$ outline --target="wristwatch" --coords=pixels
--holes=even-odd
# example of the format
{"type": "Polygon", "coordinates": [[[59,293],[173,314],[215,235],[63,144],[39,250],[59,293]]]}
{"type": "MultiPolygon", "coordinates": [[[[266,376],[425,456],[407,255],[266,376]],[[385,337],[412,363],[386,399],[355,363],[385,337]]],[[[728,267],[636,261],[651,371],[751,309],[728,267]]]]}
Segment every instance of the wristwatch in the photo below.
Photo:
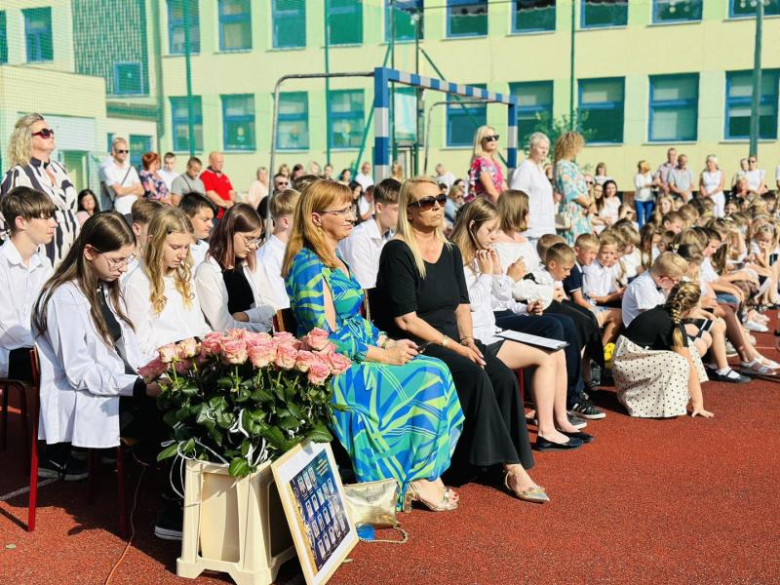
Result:
{"type": "Polygon", "coordinates": [[[441,342],[441,346],[445,348],[447,347],[450,341],[450,339],[448,336],[444,335],[441,342]]]}

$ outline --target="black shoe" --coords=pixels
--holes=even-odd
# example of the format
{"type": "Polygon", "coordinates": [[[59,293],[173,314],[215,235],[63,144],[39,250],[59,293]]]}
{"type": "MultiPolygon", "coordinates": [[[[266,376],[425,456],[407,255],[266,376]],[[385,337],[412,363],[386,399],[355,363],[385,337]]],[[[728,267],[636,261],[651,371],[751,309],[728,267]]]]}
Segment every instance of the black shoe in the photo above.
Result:
{"type": "Polygon", "coordinates": [[[575,438],[580,440],[584,444],[588,444],[592,442],[594,438],[593,436],[587,433],[581,432],[574,432],[558,431],[571,438],[575,438]]]}
{"type": "Polygon", "coordinates": [[[577,438],[571,436],[567,442],[562,444],[552,442],[538,435],[535,446],[537,450],[541,452],[548,451],[564,451],[577,449],[583,445],[583,441],[577,438]]]}
{"type": "Polygon", "coordinates": [[[182,541],[183,517],[182,501],[172,501],[164,502],[163,506],[158,512],[154,531],[156,536],[161,539],[167,540],[178,541],[182,541]]]}
{"type": "Polygon", "coordinates": [[[568,410],[569,414],[582,418],[591,420],[602,419],[606,417],[606,415],[602,410],[595,406],[587,395],[585,394],[568,410]]]}
{"type": "Polygon", "coordinates": [[[728,374],[721,374],[714,370],[708,370],[708,376],[712,381],[725,382],[739,384],[750,382],[751,378],[739,374],[730,368],[728,374]]]}
{"type": "Polygon", "coordinates": [[[38,478],[48,478],[59,479],[67,481],[80,481],[86,479],[89,474],[87,462],[71,457],[68,458],[64,464],[52,459],[44,457],[39,461],[38,474],[38,478]]]}

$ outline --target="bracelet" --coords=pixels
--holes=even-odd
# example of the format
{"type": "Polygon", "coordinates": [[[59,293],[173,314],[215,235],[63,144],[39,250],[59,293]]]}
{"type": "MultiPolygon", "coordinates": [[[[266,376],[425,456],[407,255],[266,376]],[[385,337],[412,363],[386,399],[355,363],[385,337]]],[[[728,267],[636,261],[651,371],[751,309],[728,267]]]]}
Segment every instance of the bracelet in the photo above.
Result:
{"type": "Polygon", "coordinates": [[[380,346],[383,349],[387,349],[387,347],[390,341],[390,338],[388,337],[387,336],[380,346]]]}
{"type": "Polygon", "coordinates": [[[441,341],[441,346],[445,348],[447,347],[450,341],[449,337],[445,335],[444,335],[441,341]]]}

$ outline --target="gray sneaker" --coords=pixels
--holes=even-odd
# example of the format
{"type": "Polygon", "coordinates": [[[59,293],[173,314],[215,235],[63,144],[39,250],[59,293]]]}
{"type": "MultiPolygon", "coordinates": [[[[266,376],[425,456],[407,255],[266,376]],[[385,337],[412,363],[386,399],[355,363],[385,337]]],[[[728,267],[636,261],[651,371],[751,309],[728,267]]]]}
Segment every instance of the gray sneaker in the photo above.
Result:
{"type": "Polygon", "coordinates": [[[569,414],[568,419],[570,424],[579,430],[588,426],[588,422],[585,420],[576,416],[569,414]]]}

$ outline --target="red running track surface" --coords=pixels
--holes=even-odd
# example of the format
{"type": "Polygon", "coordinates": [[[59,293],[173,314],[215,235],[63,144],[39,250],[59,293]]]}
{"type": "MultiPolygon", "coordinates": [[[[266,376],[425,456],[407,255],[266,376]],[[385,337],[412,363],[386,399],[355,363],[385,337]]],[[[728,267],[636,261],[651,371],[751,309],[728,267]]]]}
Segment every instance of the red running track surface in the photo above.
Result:
{"type": "MultiPolygon", "coordinates": [[[[606,420],[591,422],[587,429],[597,440],[575,452],[537,454],[532,476],[546,488],[553,502],[542,506],[522,502],[494,487],[472,484],[460,488],[461,504],[457,511],[437,514],[421,510],[400,517],[411,538],[406,545],[361,543],[330,582],[335,584],[596,583],[780,583],[780,470],[780,380],[757,380],[747,385],[705,383],[705,405],[717,415],[711,420],[683,418],[662,421],[631,419],[623,412],[611,391],[600,392],[599,402],[609,411],[606,420]]],[[[37,532],[28,535],[21,526],[26,516],[26,495],[0,502],[0,584],[102,584],[125,546],[116,534],[114,481],[106,469],[101,480],[101,491],[95,504],[86,504],[85,483],[57,483],[40,488],[37,532]]],[[[192,583],[173,575],[180,545],[157,540],[152,533],[159,488],[153,474],[147,474],[140,492],[136,540],[111,583],[133,584],[192,583]]],[[[0,496],[26,485],[20,462],[18,416],[11,416],[8,451],[0,453],[0,496]]],[[[278,583],[304,583],[294,561],[284,567],[278,583]]],[[[134,490],[139,471],[130,464],[128,498],[134,490]]],[[[201,577],[196,583],[226,583],[227,577],[201,577]]],[[[772,335],[758,335],[761,347],[773,344],[772,335]]],[[[778,360],[776,351],[764,352],[778,360]]]]}

